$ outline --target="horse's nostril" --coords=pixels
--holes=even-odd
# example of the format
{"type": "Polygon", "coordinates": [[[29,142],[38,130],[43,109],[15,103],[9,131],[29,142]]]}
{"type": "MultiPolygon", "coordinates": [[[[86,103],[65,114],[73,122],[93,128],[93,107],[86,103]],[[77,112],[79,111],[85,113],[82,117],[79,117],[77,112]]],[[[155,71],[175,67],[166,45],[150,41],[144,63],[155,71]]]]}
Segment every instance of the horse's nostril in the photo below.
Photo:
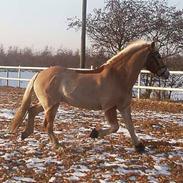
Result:
{"type": "Polygon", "coordinates": [[[167,79],[169,78],[170,74],[169,70],[167,68],[163,75],[164,78],[167,79]]]}

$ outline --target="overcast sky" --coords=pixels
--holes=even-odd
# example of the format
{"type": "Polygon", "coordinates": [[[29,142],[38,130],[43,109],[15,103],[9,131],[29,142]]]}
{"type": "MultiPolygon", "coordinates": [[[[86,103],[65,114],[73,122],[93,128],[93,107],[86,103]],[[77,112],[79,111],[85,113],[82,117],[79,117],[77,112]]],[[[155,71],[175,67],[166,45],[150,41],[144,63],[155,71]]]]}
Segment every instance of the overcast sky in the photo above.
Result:
{"type": "MultiPolygon", "coordinates": [[[[80,48],[80,32],[76,32],[73,30],[67,30],[67,18],[76,16],[81,17],[82,0],[0,0],[0,44],[4,45],[6,49],[8,46],[17,46],[21,48],[30,47],[37,50],[42,49],[47,45],[56,49],[60,47],[67,48],[75,50],[80,48]]],[[[102,8],[104,5],[104,0],[88,0],[88,12],[91,12],[95,8],[102,8]]],[[[183,0],[170,0],[168,1],[171,5],[175,5],[179,8],[183,8],[183,0]]]]}

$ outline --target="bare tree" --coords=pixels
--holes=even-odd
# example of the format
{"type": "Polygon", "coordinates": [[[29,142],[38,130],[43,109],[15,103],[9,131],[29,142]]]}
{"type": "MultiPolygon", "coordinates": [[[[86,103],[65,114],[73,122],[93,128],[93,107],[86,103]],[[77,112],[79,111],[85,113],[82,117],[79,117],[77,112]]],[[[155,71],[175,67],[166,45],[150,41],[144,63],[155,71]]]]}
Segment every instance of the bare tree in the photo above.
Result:
{"type": "MultiPolygon", "coordinates": [[[[183,10],[178,10],[174,7],[168,5],[166,0],[143,1],[129,0],[107,0],[104,9],[94,9],[93,13],[89,14],[87,18],[87,33],[92,43],[92,47],[97,49],[101,48],[109,54],[114,54],[123,48],[129,41],[140,38],[143,38],[151,40],[155,40],[159,43],[159,47],[164,56],[171,56],[182,52],[183,44],[183,10]]],[[[68,18],[68,27],[71,28],[80,29],[81,25],[81,21],[76,17],[74,18],[68,18]]]]}
{"type": "Polygon", "coordinates": [[[144,21],[145,19],[144,27],[146,27],[144,33],[144,37],[151,40],[156,40],[159,44],[159,48],[160,50],[163,54],[165,58],[168,57],[179,54],[183,51],[182,47],[183,43],[183,10],[178,10],[174,7],[168,5],[166,0],[155,0],[153,1],[148,1],[148,2],[144,7],[144,21]]]}
{"type": "MultiPolygon", "coordinates": [[[[87,33],[92,43],[92,47],[93,47],[97,50],[102,48],[105,51],[109,54],[114,54],[118,51],[122,49],[126,44],[127,43],[134,38],[140,37],[139,36],[139,31],[137,31],[139,28],[138,22],[133,20],[135,20],[135,16],[138,14],[139,18],[143,17],[137,12],[142,8],[139,3],[133,0],[127,1],[123,1],[121,2],[117,0],[113,0],[112,3],[112,9],[111,7],[111,3],[109,0],[104,8],[105,9],[94,9],[93,13],[88,15],[87,20],[87,33]]],[[[77,17],[69,19],[69,28],[75,28],[77,31],[81,26],[81,22],[77,17]]]]}

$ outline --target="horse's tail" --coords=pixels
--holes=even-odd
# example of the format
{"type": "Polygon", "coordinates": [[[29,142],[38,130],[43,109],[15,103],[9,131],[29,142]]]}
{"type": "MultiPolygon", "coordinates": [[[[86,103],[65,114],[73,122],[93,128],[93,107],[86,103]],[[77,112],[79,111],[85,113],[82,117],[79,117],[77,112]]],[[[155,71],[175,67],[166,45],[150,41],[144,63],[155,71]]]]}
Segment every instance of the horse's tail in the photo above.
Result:
{"type": "Polygon", "coordinates": [[[16,131],[23,121],[26,116],[26,115],[31,103],[31,98],[33,90],[34,82],[38,74],[38,73],[33,76],[33,77],[29,82],[27,87],[24,93],[21,105],[17,110],[15,115],[13,119],[9,128],[10,133],[12,133],[16,132],[16,131]]]}

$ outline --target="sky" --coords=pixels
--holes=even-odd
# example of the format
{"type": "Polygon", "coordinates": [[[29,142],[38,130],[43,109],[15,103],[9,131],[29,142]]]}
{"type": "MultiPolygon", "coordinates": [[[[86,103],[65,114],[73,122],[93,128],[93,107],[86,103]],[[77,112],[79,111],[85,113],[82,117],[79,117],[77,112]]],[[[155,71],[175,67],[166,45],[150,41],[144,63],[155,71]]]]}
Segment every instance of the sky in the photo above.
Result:
{"type": "MultiPolygon", "coordinates": [[[[67,18],[70,18],[76,16],[81,18],[82,0],[0,0],[0,45],[3,45],[6,49],[10,46],[17,46],[21,48],[29,47],[36,50],[44,49],[46,45],[54,49],[63,48],[75,50],[80,49],[80,32],[75,32],[75,30],[71,29],[68,30],[68,23],[67,18]]],[[[88,0],[87,5],[87,12],[92,12],[94,8],[103,8],[105,0],[88,0]]],[[[183,8],[183,0],[169,0],[170,5],[173,5],[179,8],[183,8]]],[[[87,40],[87,46],[89,43],[87,40]]]]}

